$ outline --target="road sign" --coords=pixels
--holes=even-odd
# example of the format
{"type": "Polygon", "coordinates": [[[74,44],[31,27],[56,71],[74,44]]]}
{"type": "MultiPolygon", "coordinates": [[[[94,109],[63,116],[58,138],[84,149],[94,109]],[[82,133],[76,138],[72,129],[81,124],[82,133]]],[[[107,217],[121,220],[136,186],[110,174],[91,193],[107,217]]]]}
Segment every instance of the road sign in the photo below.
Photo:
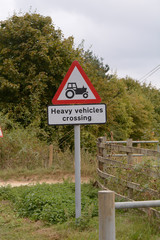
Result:
{"type": "Polygon", "coordinates": [[[3,137],[3,133],[0,127],[0,137],[3,137]]]}
{"type": "Polygon", "coordinates": [[[57,104],[79,104],[96,103],[100,103],[101,99],[97,92],[82,68],[78,62],[79,61],[74,61],[70,67],[59,88],[52,100],[52,103],[56,105],[57,104]]]}
{"type": "Polygon", "coordinates": [[[51,125],[73,125],[92,124],[102,124],[106,123],[106,105],[104,104],[85,104],[83,105],[58,105],[48,106],[48,124],[51,125]]]}
{"type": "Polygon", "coordinates": [[[77,220],[81,215],[81,185],[80,162],[80,124],[102,124],[106,123],[106,104],[100,104],[101,100],[99,95],[93,86],[89,79],[80,65],[76,60],[71,65],[58,90],[52,100],[53,105],[48,107],[48,125],[74,125],[74,134],[75,156],[75,214],[77,220]]]}

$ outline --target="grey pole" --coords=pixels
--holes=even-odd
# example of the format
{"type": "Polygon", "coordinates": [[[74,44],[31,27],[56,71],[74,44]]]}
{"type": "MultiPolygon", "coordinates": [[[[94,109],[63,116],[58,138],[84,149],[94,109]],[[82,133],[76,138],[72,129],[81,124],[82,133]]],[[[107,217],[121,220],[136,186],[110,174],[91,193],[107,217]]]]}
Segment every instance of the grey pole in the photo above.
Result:
{"type": "Polygon", "coordinates": [[[75,216],[77,220],[80,216],[81,218],[81,165],[80,148],[80,125],[74,125],[74,137],[75,153],[75,206],[75,216]]]}
{"type": "Polygon", "coordinates": [[[160,200],[154,200],[150,201],[141,201],[125,202],[116,202],[115,204],[115,208],[117,209],[132,208],[143,208],[156,207],[160,207],[160,200]]]}

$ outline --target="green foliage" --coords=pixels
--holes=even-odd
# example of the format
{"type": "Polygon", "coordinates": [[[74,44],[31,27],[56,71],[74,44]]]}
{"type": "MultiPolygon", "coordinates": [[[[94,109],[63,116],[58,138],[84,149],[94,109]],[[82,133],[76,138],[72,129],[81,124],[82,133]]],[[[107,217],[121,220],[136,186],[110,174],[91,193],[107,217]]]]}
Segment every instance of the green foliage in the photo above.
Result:
{"type": "MultiPolygon", "coordinates": [[[[0,228],[1,240],[13,240],[17,239],[30,240],[47,240],[51,239],[64,240],[98,240],[98,217],[94,217],[87,222],[87,226],[82,223],[77,226],[77,224],[75,224],[75,220],[70,220],[61,224],[57,224],[51,225],[45,223],[32,221],[26,218],[22,218],[14,211],[13,204],[8,201],[1,201],[0,208],[0,228]]],[[[154,218],[149,220],[143,213],[139,212],[135,210],[123,210],[125,211],[116,210],[116,240],[136,240],[140,239],[151,240],[158,240],[160,236],[159,225],[154,218]]]]}
{"type": "Polygon", "coordinates": [[[46,119],[47,109],[47,105],[50,104],[53,97],[68,68],[73,60],[77,56],[77,52],[73,48],[73,40],[72,36],[67,39],[64,38],[60,30],[56,30],[52,22],[50,17],[44,17],[38,14],[26,14],[22,16],[17,16],[15,15],[9,19],[1,22],[0,27],[0,103],[0,110],[7,114],[11,117],[25,126],[26,126],[35,121],[38,126],[45,125],[44,120],[46,119]]]}
{"type": "Polygon", "coordinates": [[[148,97],[143,91],[143,87],[137,82],[131,79],[125,78],[127,79],[118,79],[115,77],[110,79],[107,84],[106,89],[109,89],[105,93],[106,102],[108,102],[108,131],[113,133],[115,139],[119,140],[123,140],[127,138],[133,138],[134,140],[141,139],[152,139],[152,132],[154,128],[155,121],[154,120],[154,109],[153,105],[151,101],[148,97]]]}
{"type": "Polygon", "coordinates": [[[13,15],[10,19],[0,22],[0,112],[8,116],[9,119],[13,119],[18,123],[25,128],[29,126],[35,129],[38,137],[50,143],[54,141],[58,142],[63,152],[68,145],[72,151],[73,147],[73,140],[68,133],[71,131],[72,126],[61,126],[49,127],[47,124],[47,105],[51,104],[51,101],[62,81],[73,60],[78,60],[102,99],[102,102],[107,104],[107,124],[101,125],[83,127],[83,146],[88,149],[93,150],[96,138],[105,134],[108,139],[112,135],[115,140],[125,140],[126,138],[141,139],[150,139],[160,137],[160,91],[149,86],[142,85],[130,78],[120,79],[114,74],[108,74],[109,66],[103,63],[103,59],[99,58],[90,50],[85,51],[82,43],[78,48],[74,49],[74,37],[65,38],[60,29],[56,29],[50,17],[45,17],[35,13],[27,13],[21,16],[13,15]]]}
{"type": "MultiPolygon", "coordinates": [[[[75,217],[75,184],[66,182],[62,184],[54,184],[50,185],[44,184],[40,185],[38,184],[34,186],[26,187],[12,188],[8,187],[4,187],[0,188],[0,199],[10,200],[14,202],[16,210],[21,216],[25,217],[29,217],[35,220],[41,220],[45,221],[49,223],[61,223],[66,221],[75,217]]],[[[97,200],[98,190],[94,188],[91,184],[82,184],[82,216],[90,215],[90,219],[91,218],[98,215],[98,211],[97,200]]]]}
{"type": "Polygon", "coordinates": [[[154,88],[149,85],[150,86],[143,85],[143,86],[142,90],[145,95],[146,95],[148,100],[152,103],[154,110],[153,114],[154,120],[154,126],[152,134],[156,136],[160,137],[160,90],[154,88]]]}
{"type": "MultiPolygon", "coordinates": [[[[128,112],[134,124],[132,133],[131,133],[130,137],[134,139],[150,139],[153,137],[152,134],[154,127],[155,123],[154,114],[155,114],[154,110],[154,106],[151,100],[151,99],[148,98],[148,94],[144,94],[144,87],[141,87],[139,83],[134,81],[131,79],[127,79],[124,81],[126,86],[128,96],[128,100],[130,105],[130,108],[128,112]]],[[[152,90],[153,89],[149,90],[152,91],[152,90]]]]}
{"type": "Polygon", "coordinates": [[[36,137],[38,130],[31,128],[25,129],[18,124],[0,114],[1,121],[1,125],[3,130],[4,137],[1,139],[0,144],[0,167],[1,169],[12,168],[17,168],[21,167],[29,169],[34,169],[38,167],[44,167],[44,163],[49,160],[48,159],[48,145],[43,141],[44,142],[41,141],[36,137]]]}
{"type": "MultiPolygon", "coordinates": [[[[54,142],[52,142],[53,148],[53,163],[51,168],[47,168],[48,165],[50,148],[46,140],[48,136],[46,132],[43,129],[35,128],[31,125],[26,128],[24,128],[17,123],[7,118],[7,115],[0,114],[1,124],[2,129],[4,137],[0,139],[0,158],[1,178],[5,179],[11,176],[16,176],[17,174],[23,176],[29,173],[34,175],[34,172],[36,175],[43,174],[36,171],[46,172],[59,171],[66,173],[74,173],[74,154],[72,150],[74,139],[74,131],[72,125],[69,131],[64,132],[62,127],[57,131],[57,135],[54,142]]],[[[82,138],[81,161],[81,169],[83,176],[93,175],[95,173],[96,159],[95,150],[96,152],[96,137],[90,134],[85,131],[82,131],[81,138],[82,138]]]]}

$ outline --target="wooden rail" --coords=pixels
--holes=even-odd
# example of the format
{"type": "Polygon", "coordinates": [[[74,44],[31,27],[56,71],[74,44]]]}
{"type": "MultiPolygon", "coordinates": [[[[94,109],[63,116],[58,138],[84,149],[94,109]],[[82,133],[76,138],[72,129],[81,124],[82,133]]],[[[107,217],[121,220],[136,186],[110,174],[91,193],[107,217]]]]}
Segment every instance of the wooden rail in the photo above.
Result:
{"type": "Polygon", "coordinates": [[[154,196],[155,197],[160,197],[160,193],[156,190],[149,188],[145,188],[143,187],[139,184],[125,180],[117,178],[116,176],[106,173],[103,172],[99,169],[97,169],[98,175],[102,178],[107,179],[108,177],[108,179],[112,178],[113,179],[117,182],[118,179],[119,183],[123,184],[127,187],[134,190],[141,192],[148,192],[154,196]]]}
{"type": "Polygon", "coordinates": [[[155,150],[146,149],[133,147],[119,145],[115,144],[111,144],[99,143],[98,147],[101,148],[102,148],[112,151],[122,152],[136,154],[141,154],[145,156],[156,156],[160,157],[160,152],[159,152],[155,150]]]}
{"type": "MultiPolygon", "coordinates": [[[[160,172],[157,166],[157,170],[146,168],[141,168],[138,173],[136,171],[137,163],[135,167],[133,159],[136,154],[143,156],[151,156],[158,159],[160,158],[160,152],[152,149],[139,148],[131,146],[133,142],[131,139],[125,141],[121,141],[121,144],[127,143],[127,146],[121,145],[116,144],[111,142],[107,143],[105,137],[100,137],[102,138],[98,138],[97,145],[98,149],[97,154],[98,165],[97,172],[100,178],[106,179],[109,181],[110,179],[114,182],[123,186],[128,190],[128,198],[133,200],[133,196],[135,192],[140,193],[138,194],[145,193],[150,195],[147,196],[151,196],[154,198],[160,198],[160,189],[153,189],[156,184],[152,184],[153,188],[148,187],[148,181],[144,186],[140,183],[141,182],[137,183],[132,180],[132,173],[140,174],[135,176],[142,176],[140,175],[146,176],[146,179],[151,179],[151,183],[158,181],[160,177],[160,172]],[[128,160],[123,161],[115,159],[111,156],[117,155],[114,153],[118,153],[126,154],[128,160]],[[119,169],[126,171],[125,178],[122,174],[121,177],[115,175],[116,169],[119,169]],[[112,174],[112,169],[114,169],[112,174]]],[[[146,144],[153,141],[145,141],[146,144]]],[[[154,141],[153,142],[158,144],[158,141],[154,141]]],[[[138,143],[138,141],[134,141],[134,142],[138,143]]]]}
{"type": "MultiPolygon", "coordinates": [[[[130,169],[135,170],[135,165],[131,164],[127,164],[120,161],[115,160],[107,158],[101,156],[97,156],[97,160],[100,162],[105,164],[109,164],[109,168],[110,166],[114,166],[125,169],[130,169]]],[[[142,173],[143,172],[150,176],[150,177],[159,178],[160,178],[160,172],[152,170],[149,171],[149,173],[146,169],[142,169],[142,173]]]]}

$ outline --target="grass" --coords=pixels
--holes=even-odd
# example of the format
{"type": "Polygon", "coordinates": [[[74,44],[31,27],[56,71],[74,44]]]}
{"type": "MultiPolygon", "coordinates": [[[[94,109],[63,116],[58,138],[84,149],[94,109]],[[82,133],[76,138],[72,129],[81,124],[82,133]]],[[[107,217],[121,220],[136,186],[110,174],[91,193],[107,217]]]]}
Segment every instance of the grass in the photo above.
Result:
{"type": "Polygon", "coordinates": [[[7,201],[1,201],[0,208],[0,239],[3,240],[9,239],[11,240],[15,239],[20,240],[28,239],[33,240],[37,240],[39,239],[44,240],[43,235],[39,234],[37,234],[37,230],[41,228],[41,224],[39,224],[35,222],[33,222],[28,219],[24,219],[17,217],[17,214],[13,211],[13,207],[11,203],[7,201]]]}
{"type": "Polygon", "coordinates": [[[72,222],[64,223],[66,224],[61,224],[53,225],[49,226],[40,221],[36,222],[30,220],[26,218],[25,219],[18,217],[14,211],[11,203],[7,201],[2,201],[0,207],[0,239],[3,240],[16,240],[14,239],[21,240],[40,240],[38,239],[45,240],[51,240],[56,239],[54,240],[85,239],[95,239],[95,234],[94,223],[90,226],[90,230],[84,230],[83,232],[79,229],[76,228],[72,222]]]}
{"type": "MultiPolygon", "coordinates": [[[[1,168],[0,171],[0,180],[6,181],[11,179],[14,180],[20,180],[24,181],[29,180],[37,180],[50,179],[65,175],[73,175],[75,171],[74,160],[74,152],[72,152],[68,149],[66,149],[64,153],[60,150],[54,149],[53,160],[53,164],[51,168],[45,167],[40,165],[39,167],[36,166],[32,168],[28,168],[25,164],[17,167],[11,167],[1,168]]],[[[96,178],[96,156],[83,149],[81,151],[81,175],[84,177],[93,178],[91,179],[96,178]]],[[[49,147],[48,150],[49,152],[49,147]]]]}
{"type": "MultiPolygon", "coordinates": [[[[37,175],[43,172],[43,168],[47,168],[49,164],[50,147],[47,141],[47,135],[43,138],[42,142],[37,136],[40,130],[34,129],[24,129],[19,126],[16,126],[5,132],[5,136],[0,143],[0,169],[5,170],[0,172],[0,179],[14,177],[14,170],[16,174],[20,170],[24,169],[23,174],[31,175],[29,173],[35,174],[33,171],[37,172],[37,169],[41,169],[37,175]]],[[[74,173],[74,151],[70,151],[70,146],[67,142],[68,133],[61,143],[58,137],[52,142],[53,148],[53,163],[51,169],[55,171],[61,170],[63,172],[74,173]],[[65,147],[62,150],[60,147],[63,142],[65,147]]],[[[95,153],[90,154],[88,150],[82,148],[81,153],[81,170],[82,174],[87,176],[92,175],[95,171],[96,155],[95,153]]],[[[4,126],[7,124],[5,119],[4,121],[4,126]]]]}
{"type": "MultiPolygon", "coordinates": [[[[87,228],[84,228],[83,225],[76,226],[74,221],[68,221],[62,224],[51,225],[47,225],[43,222],[39,221],[36,222],[26,218],[20,218],[17,214],[13,209],[12,203],[8,201],[0,201],[0,239],[3,240],[40,240],[38,239],[45,240],[98,240],[98,217],[94,217],[90,222],[87,228]]],[[[160,231],[153,225],[151,225],[155,223],[150,223],[146,217],[146,216],[134,210],[120,211],[116,210],[116,240],[160,240],[160,231]]]]}
{"type": "MultiPolygon", "coordinates": [[[[44,176],[49,176],[51,177],[53,173],[53,169],[51,168],[41,168],[41,167],[34,169],[28,169],[25,167],[20,167],[13,169],[14,168],[9,168],[1,170],[0,171],[0,179],[6,181],[11,179],[14,180],[23,180],[32,179],[36,178],[37,180],[40,179],[44,178],[44,176]]],[[[55,173],[56,175],[56,172],[55,173]]]]}
{"type": "MultiPolygon", "coordinates": [[[[67,149],[63,152],[55,145],[53,150],[53,164],[51,168],[46,167],[49,156],[49,147],[46,143],[42,143],[33,137],[26,138],[25,131],[16,132],[11,133],[3,140],[3,144],[0,145],[0,156],[1,164],[0,179],[7,180],[11,179],[18,180],[39,180],[53,178],[58,178],[67,174],[70,176],[74,173],[74,153],[67,149]]],[[[64,222],[55,224],[36,219],[36,221],[30,219],[25,216],[22,218],[15,209],[15,203],[7,200],[0,200],[0,240],[35,240],[39,239],[44,240],[80,240],[98,240],[98,216],[87,216],[84,211],[81,221],[76,226],[75,219],[70,217],[64,222]]],[[[148,219],[146,215],[142,214],[136,210],[130,210],[124,211],[116,210],[116,240],[160,240],[160,230],[154,219],[148,219]]],[[[90,178],[96,175],[96,154],[92,154],[82,148],[81,155],[81,175],[90,178]]]]}
{"type": "MultiPolygon", "coordinates": [[[[68,148],[62,151],[58,146],[56,142],[53,145],[53,162],[50,168],[46,167],[48,166],[50,148],[48,144],[40,141],[36,138],[31,136],[26,138],[26,136],[23,131],[16,130],[6,136],[2,143],[0,140],[0,180],[16,179],[17,180],[27,178],[37,177],[38,180],[43,178],[44,174],[46,177],[50,175],[55,174],[59,172],[66,174],[74,174],[74,151],[72,151],[68,148]]],[[[81,149],[81,174],[85,177],[91,176],[95,175],[96,163],[96,154],[90,152],[84,149],[81,149]]]]}
{"type": "Polygon", "coordinates": [[[144,214],[143,214],[137,210],[133,209],[135,210],[120,211],[116,210],[116,223],[117,229],[116,236],[117,234],[117,239],[122,240],[159,240],[160,238],[160,229],[158,229],[158,224],[156,225],[154,221],[156,221],[154,219],[150,219],[149,221],[148,217],[144,214]]]}

